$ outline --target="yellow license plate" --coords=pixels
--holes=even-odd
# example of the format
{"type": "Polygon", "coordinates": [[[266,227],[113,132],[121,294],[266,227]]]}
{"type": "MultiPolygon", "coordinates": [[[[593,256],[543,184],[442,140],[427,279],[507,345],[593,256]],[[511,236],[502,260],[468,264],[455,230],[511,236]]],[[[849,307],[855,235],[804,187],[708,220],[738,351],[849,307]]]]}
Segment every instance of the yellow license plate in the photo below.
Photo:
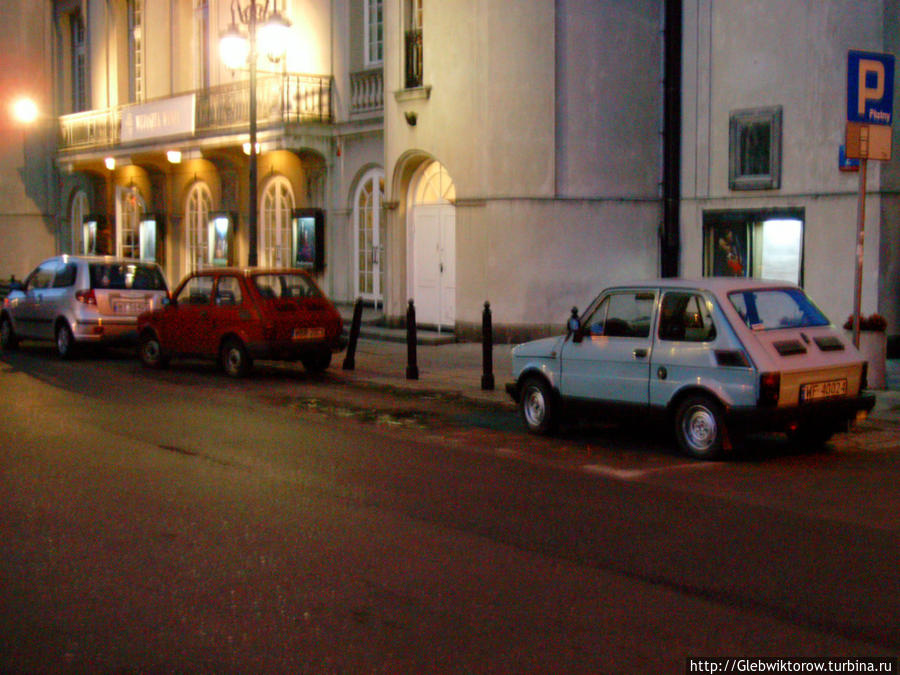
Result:
{"type": "Polygon", "coordinates": [[[321,339],[325,337],[325,331],[324,327],[305,327],[303,328],[295,328],[292,335],[294,341],[306,340],[321,339]]]}

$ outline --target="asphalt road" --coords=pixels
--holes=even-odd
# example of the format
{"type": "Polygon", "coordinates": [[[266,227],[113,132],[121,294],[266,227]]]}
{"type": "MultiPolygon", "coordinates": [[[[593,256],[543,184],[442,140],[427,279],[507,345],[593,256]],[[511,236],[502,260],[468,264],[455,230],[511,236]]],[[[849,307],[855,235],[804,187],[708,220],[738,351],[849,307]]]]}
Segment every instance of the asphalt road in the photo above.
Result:
{"type": "Polygon", "coordinates": [[[151,373],[121,353],[61,362],[46,348],[27,346],[17,353],[0,355],[0,552],[0,672],[684,673],[687,656],[851,657],[900,654],[900,525],[897,518],[900,439],[895,428],[876,424],[837,438],[826,452],[792,452],[778,439],[760,438],[731,463],[698,463],[677,456],[664,435],[638,428],[575,428],[552,440],[526,436],[510,412],[434,396],[425,398],[342,384],[329,375],[311,380],[302,371],[262,365],[248,381],[232,382],[202,363],[151,373]]]}

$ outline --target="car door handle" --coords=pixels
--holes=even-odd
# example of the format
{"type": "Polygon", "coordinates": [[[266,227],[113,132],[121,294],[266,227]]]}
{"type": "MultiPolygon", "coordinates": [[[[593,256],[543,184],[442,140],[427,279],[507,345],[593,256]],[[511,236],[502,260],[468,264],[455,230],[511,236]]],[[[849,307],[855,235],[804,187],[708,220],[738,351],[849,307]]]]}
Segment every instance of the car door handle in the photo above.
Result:
{"type": "Polygon", "coordinates": [[[634,358],[639,359],[645,358],[649,351],[645,348],[637,348],[633,350],[633,354],[634,358]]]}

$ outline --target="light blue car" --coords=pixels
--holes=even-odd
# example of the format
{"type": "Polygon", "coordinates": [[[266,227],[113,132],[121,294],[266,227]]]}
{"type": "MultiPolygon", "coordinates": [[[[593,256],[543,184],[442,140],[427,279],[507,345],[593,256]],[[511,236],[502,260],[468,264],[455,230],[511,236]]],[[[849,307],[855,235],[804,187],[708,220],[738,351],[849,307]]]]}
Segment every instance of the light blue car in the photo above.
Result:
{"type": "Polygon", "coordinates": [[[698,459],[717,459],[747,432],[782,431],[803,444],[820,445],[873,408],[875,397],[865,391],[867,363],[797,285],[740,278],[707,278],[695,280],[664,278],[605,289],[580,317],[574,309],[567,334],[518,345],[512,351],[513,382],[507,385],[529,430],[536,433],[554,432],[564,411],[657,417],[670,424],[681,450],[698,459]]]}

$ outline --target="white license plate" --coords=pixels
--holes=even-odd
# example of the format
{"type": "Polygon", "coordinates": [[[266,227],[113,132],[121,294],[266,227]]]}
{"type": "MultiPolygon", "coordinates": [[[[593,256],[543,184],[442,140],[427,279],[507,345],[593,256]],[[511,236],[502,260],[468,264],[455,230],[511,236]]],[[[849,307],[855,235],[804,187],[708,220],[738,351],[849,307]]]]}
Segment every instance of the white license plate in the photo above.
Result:
{"type": "Polygon", "coordinates": [[[147,310],[148,306],[146,302],[128,301],[113,301],[112,306],[114,313],[119,314],[137,315],[147,310]]]}
{"type": "Polygon", "coordinates": [[[808,384],[802,386],[800,394],[800,401],[809,401],[837,397],[846,396],[848,392],[848,383],[846,379],[835,380],[808,384]]]}
{"type": "Polygon", "coordinates": [[[293,332],[293,340],[304,340],[321,339],[325,337],[325,331],[324,327],[305,327],[303,328],[295,328],[293,332]]]}

